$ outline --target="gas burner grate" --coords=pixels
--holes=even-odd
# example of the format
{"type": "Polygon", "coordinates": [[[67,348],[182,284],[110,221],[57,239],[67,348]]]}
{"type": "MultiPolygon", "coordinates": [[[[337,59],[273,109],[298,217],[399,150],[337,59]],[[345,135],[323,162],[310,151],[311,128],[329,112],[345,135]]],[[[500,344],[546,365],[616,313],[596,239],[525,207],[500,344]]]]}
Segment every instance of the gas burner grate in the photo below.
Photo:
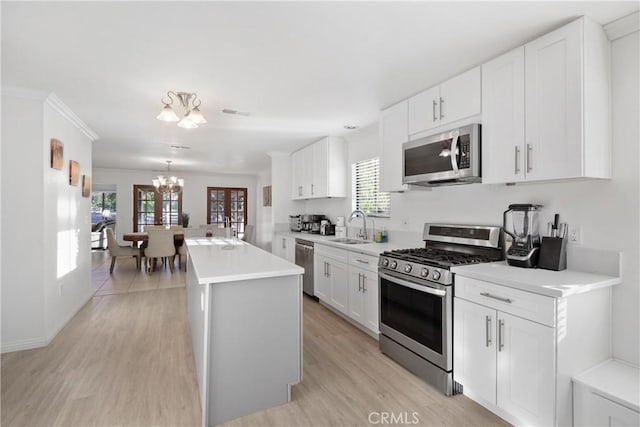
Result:
{"type": "Polygon", "coordinates": [[[476,254],[471,254],[435,248],[414,248],[408,249],[395,250],[385,254],[402,260],[411,261],[419,263],[435,263],[447,266],[481,263],[493,261],[488,257],[476,254]]]}

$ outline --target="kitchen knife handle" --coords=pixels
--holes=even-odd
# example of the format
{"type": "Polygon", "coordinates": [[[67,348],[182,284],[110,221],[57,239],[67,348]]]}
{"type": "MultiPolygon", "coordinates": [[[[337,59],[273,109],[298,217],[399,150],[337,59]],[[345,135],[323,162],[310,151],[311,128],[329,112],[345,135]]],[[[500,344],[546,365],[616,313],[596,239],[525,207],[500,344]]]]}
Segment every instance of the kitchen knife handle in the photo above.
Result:
{"type": "Polygon", "coordinates": [[[485,323],[486,329],[486,347],[490,347],[491,343],[492,343],[491,336],[491,316],[486,316],[486,325],[485,323]]]}
{"type": "Polygon", "coordinates": [[[498,351],[501,352],[504,347],[503,334],[504,324],[504,320],[499,320],[498,337],[498,351]]]}
{"type": "Polygon", "coordinates": [[[516,176],[517,175],[520,173],[519,161],[520,153],[520,148],[519,146],[515,146],[515,168],[514,172],[516,176]]]}

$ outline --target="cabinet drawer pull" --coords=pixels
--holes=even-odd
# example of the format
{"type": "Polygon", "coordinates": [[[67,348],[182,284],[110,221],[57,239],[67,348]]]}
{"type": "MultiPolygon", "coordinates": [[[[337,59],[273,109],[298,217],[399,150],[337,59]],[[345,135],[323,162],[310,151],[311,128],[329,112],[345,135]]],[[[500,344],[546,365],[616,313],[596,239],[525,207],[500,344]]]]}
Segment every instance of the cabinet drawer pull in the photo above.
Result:
{"type": "Polygon", "coordinates": [[[367,261],[360,259],[356,259],[357,262],[365,264],[367,264],[368,266],[369,262],[370,261],[367,261]]]}
{"type": "Polygon", "coordinates": [[[490,347],[491,343],[492,343],[491,336],[491,316],[486,316],[486,347],[490,347]]]}
{"type": "Polygon", "coordinates": [[[503,331],[504,327],[504,320],[499,320],[498,337],[498,351],[501,352],[504,347],[503,331]]]}
{"type": "Polygon", "coordinates": [[[517,176],[520,172],[519,164],[520,148],[517,146],[515,146],[515,173],[517,176]]]}
{"type": "Polygon", "coordinates": [[[498,300],[502,302],[508,303],[512,303],[513,302],[511,299],[507,298],[505,298],[493,295],[487,292],[483,292],[479,294],[485,297],[494,299],[498,300]]]}
{"type": "Polygon", "coordinates": [[[436,100],[433,100],[432,109],[433,122],[436,122],[437,119],[436,114],[436,108],[437,104],[436,100]]]}
{"type": "Polygon", "coordinates": [[[440,119],[444,118],[443,109],[444,100],[441,96],[439,99],[440,106],[439,104],[440,115],[440,119]]]}
{"type": "Polygon", "coordinates": [[[531,144],[527,144],[527,158],[526,160],[527,172],[531,172],[532,170],[531,162],[532,154],[532,148],[531,144]]]}

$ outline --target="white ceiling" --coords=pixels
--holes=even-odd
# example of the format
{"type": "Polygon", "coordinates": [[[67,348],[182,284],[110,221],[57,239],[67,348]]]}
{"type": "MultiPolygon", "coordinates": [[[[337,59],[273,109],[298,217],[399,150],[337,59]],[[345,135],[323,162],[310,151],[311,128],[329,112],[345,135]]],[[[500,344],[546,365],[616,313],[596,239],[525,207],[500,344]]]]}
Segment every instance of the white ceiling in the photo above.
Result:
{"type": "Polygon", "coordinates": [[[638,2],[224,2],[40,2],[2,2],[2,84],[54,92],[101,137],[93,146],[93,166],[151,170],[164,168],[164,160],[173,159],[173,171],[252,173],[269,168],[269,151],[291,151],[325,135],[345,135],[344,125],[353,123],[365,126],[374,122],[380,109],[405,98],[579,16],[587,15],[603,25],[638,9],[638,2]],[[159,99],[169,90],[197,92],[208,124],[191,131],[154,119],[162,106],[159,99]],[[251,117],[227,116],[219,112],[225,107],[251,112],[251,117]],[[190,150],[171,149],[172,144],[190,146],[190,150]]]}

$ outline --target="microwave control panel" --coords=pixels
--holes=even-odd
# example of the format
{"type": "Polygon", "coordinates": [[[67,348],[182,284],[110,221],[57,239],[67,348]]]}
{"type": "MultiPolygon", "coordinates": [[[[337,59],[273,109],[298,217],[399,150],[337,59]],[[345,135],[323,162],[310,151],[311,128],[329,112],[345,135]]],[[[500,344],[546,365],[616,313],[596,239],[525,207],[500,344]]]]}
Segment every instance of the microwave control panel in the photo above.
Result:
{"type": "Polygon", "coordinates": [[[458,159],[458,164],[459,169],[465,169],[470,167],[470,142],[468,138],[461,139],[459,142],[459,149],[460,155],[458,159]]]}

